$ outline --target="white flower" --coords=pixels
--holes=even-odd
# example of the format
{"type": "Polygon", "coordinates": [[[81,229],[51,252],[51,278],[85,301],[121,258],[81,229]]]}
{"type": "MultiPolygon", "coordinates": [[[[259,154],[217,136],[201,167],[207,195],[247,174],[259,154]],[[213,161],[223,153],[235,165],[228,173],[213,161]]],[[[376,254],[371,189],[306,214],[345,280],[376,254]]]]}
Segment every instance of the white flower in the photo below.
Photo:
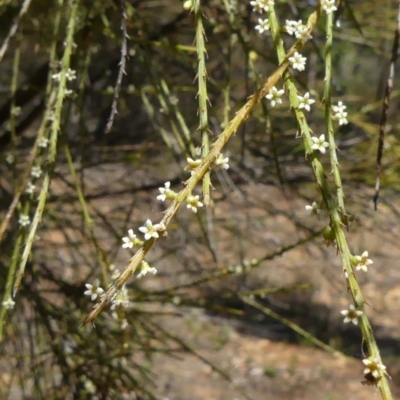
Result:
{"type": "MultiPolygon", "coordinates": [[[[75,80],[76,78],[76,71],[73,70],[69,68],[68,69],[65,74],[66,79],[69,81],[75,80]]],[[[57,73],[52,75],[52,79],[59,82],[61,79],[61,72],[57,73]]]]}
{"type": "Polygon", "coordinates": [[[6,157],[6,161],[8,164],[12,164],[13,163],[15,159],[13,155],[9,153],[9,155],[8,153],[6,157]]]}
{"type": "Polygon", "coordinates": [[[325,154],[326,150],[329,146],[329,143],[325,141],[325,136],[323,133],[319,138],[315,137],[311,137],[312,141],[313,141],[312,150],[318,150],[323,154],[325,154]]]}
{"type": "Polygon", "coordinates": [[[369,265],[373,264],[373,261],[370,259],[368,259],[368,251],[364,251],[361,256],[355,256],[356,262],[357,262],[356,266],[356,270],[362,270],[365,272],[367,272],[368,268],[369,265]]]}
{"type": "Polygon", "coordinates": [[[253,6],[253,11],[261,13],[270,11],[269,10],[269,8],[274,6],[274,0],[254,0],[250,2],[250,5],[253,6]]]}
{"type": "Polygon", "coordinates": [[[117,269],[116,269],[112,272],[111,277],[111,279],[114,280],[118,278],[120,274],[120,271],[117,269]]]}
{"type": "Polygon", "coordinates": [[[380,376],[382,372],[384,373],[386,369],[386,366],[381,363],[380,363],[378,358],[374,358],[372,359],[366,359],[362,360],[363,364],[367,367],[363,370],[364,375],[370,374],[376,379],[380,376]]]}
{"type": "Polygon", "coordinates": [[[201,159],[194,160],[191,158],[187,158],[188,165],[185,167],[185,171],[189,171],[192,175],[197,168],[198,168],[201,163],[201,159]]]}
{"type": "Polygon", "coordinates": [[[159,188],[159,190],[161,194],[157,196],[157,200],[164,201],[167,199],[174,199],[177,195],[175,192],[170,189],[170,182],[167,182],[163,185],[166,186],[163,188],[159,188]]]}
{"type": "Polygon", "coordinates": [[[33,194],[35,189],[35,185],[30,182],[28,182],[26,187],[25,189],[25,193],[28,194],[33,194]]]}
{"type": "Polygon", "coordinates": [[[355,309],[354,305],[351,304],[348,310],[343,310],[342,309],[341,314],[345,316],[345,318],[343,322],[346,323],[352,322],[354,325],[358,325],[358,317],[360,317],[363,313],[362,311],[358,310],[355,309]]]}
{"type": "Polygon", "coordinates": [[[31,176],[37,178],[38,178],[42,175],[42,171],[40,167],[41,166],[33,166],[31,172],[31,176]]]}
{"type": "Polygon", "coordinates": [[[18,223],[23,227],[28,226],[30,223],[30,219],[28,215],[21,215],[19,218],[19,219],[18,223]]]}
{"type": "Polygon", "coordinates": [[[187,206],[187,208],[192,210],[195,213],[197,213],[197,209],[204,206],[199,200],[199,195],[196,196],[190,195],[186,198],[187,206]]]}
{"type": "Polygon", "coordinates": [[[155,238],[155,239],[159,238],[159,231],[165,231],[165,225],[162,223],[153,225],[151,221],[152,220],[147,219],[144,226],[139,228],[140,233],[141,232],[145,234],[144,235],[145,240],[150,240],[151,238],[155,238]]]}
{"type": "Polygon", "coordinates": [[[5,299],[2,303],[2,307],[3,305],[4,309],[9,310],[14,308],[15,304],[15,302],[10,298],[6,300],[5,299]]]}
{"type": "Polygon", "coordinates": [[[271,102],[271,107],[273,107],[277,104],[282,104],[282,100],[281,97],[284,93],[284,89],[278,90],[277,90],[275,86],[271,88],[268,93],[265,97],[271,102]]]}
{"type": "Polygon", "coordinates": [[[306,205],[305,207],[308,212],[309,210],[310,215],[316,215],[320,214],[321,210],[320,205],[318,203],[314,201],[312,204],[313,205],[306,205]]]}
{"type": "Polygon", "coordinates": [[[292,67],[293,68],[298,70],[301,71],[305,70],[305,66],[307,58],[302,56],[298,52],[294,52],[296,53],[291,57],[289,57],[289,61],[292,67]]]}
{"type": "Polygon", "coordinates": [[[49,140],[47,138],[43,137],[41,137],[38,141],[38,147],[42,148],[46,148],[48,146],[49,140]]]}
{"type": "Polygon", "coordinates": [[[335,5],[335,0],[321,0],[321,4],[322,8],[327,14],[332,13],[332,12],[337,10],[337,8],[335,5]]]}
{"type": "Polygon", "coordinates": [[[136,245],[138,245],[140,244],[140,240],[138,240],[132,229],[129,229],[128,232],[128,237],[123,237],[122,240],[123,241],[122,248],[131,248],[136,245]]]}
{"type": "Polygon", "coordinates": [[[146,275],[148,273],[152,273],[154,276],[157,272],[157,269],[153,267],[150,267],[148,263],[146,261],[142,261],[141,265],[141,269],[138,275],[137,274],[137,279],[139,279],[146,275]]]}
{"type": "Polygon", "coordinates": [[[124,298],[116,298],[116,299],[112,301],[112,305],[111,305],[110,309],[114,311],[115,309],[120,308],[127,308],[129,305],[129,300],[128,300],[124,298]]]}
{"type": "Polygon", "coordinates": [[[84,295],[90,296],[92,301],[94,301],[97,297],[102,295],[104,292],[104,291],[99,285],[99,279],[97,279],[93,282],[93,286],[92,284],[85,284],[85,285],[88,290],[84,292],[84,295]]]}
{"type": "Polygon", "coordinates": [[[265,32],[263,31],[268,31],[270,28],[270,26],[268,18],[264,19],[259,18],[258,21],[258,25],[256,25],[255,29],[261,34],[265,32]]]}
{"type": "Polygon", "coordinates": [[[215,162],[214,160],[213,167],[216,169],[222,168],[226,170],[229,169],[229,159],[227,156],[225,159],[221,152],[215,162]]]}
{"type": "Polygon", "coordinates": [[[291,20],[286,20],[285,28],[287,33],[290,35],[294,35],[298,39],[307,40],[312,38],[308,31],[309,31],[308,26],[303,24],[301,20],[297,21],[291,20]]]}
{"type": "Polygon", "coordinates": [[[333,118],[339,121],[339,125],[344,125],[348,123],[347,117],[348,113],[346,111],[345,113],[346,106],[340,101],[337,106],[332,106],[332,111],[333,109],[334,114],[333,118]]]}
{"type": "Polygon", "coordinates": [[[308,91],[304,96],[297,95],[297,98],[299,102],[299,109],[300,109],[304,108],[305,110],[310,111],[310,104],[311,106],[314,102],[315,104],[315,100],[309,98],[310,95],[308,91]]]}
{"type": "Polygon", "coordinates": [[[302,22],[300,19],[298,22],[293,20],[286,20],[285,23],[285,28],[287,33],[292,36],[295,33],[297,26],[299,23],[302,24],[302,22]]]}
{"type": "Polygon", "coordinates": [[[15,117],[18,117],[21,113],[21,107],[17,106],[15,108],[14,106],[11,110],[11,114],[15,117]]]}
{"type": "Polygon", "coordinates": [[[68,69],[65,75],[67,80],[70,81],[75,80],[76,78],[76,71],[73,70],[69,68],[68,69]]]}

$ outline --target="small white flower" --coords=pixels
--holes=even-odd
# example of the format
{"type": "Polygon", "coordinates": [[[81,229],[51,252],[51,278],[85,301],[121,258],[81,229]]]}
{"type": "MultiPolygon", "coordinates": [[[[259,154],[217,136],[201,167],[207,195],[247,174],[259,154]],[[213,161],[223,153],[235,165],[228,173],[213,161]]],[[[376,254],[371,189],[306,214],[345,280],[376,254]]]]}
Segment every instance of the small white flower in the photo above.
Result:
{"type": "Polygon", "coordinates": [[[312,38],[308,31],[309,31],[308,26],[303,24],[301,20],[297,21],[291,20],[286,20],[285,28],[286,32],[290,35],[294,35],[298,39],[307,40],[312,38]]]}
{"type": "Polygon", "coordinates": [[[31,172],[31,176],[36,178],[40,178],[41,174],[42,176],[42,171],[40,167],[41,166],[33,166],[31,172]]]}
{"type": "Polygon", "coordinates": [[[268,18],[264,19],[259,18],[258,21],[258,25],[256,25],[255,29],[261,34],[270,29],[270,24],[268,18]]]}
{"type": "Polygon", "coordinates": [[[323,10],[328,14],[333,12],[337,10],[337,8],[335,5],[335,0],[321,0],[321,5],[323,10]]]}
{"type": "Polygon", "coordinates": [[[288,34],[292,36],[295,32],[298,24],[299,22],[301,25],[302,21],[301,20],[297,22],[298,21],[290,20],[286,20],[285,23],[285,29],[288,34]]]}
{"type": "Polygon", "coordinates": [[[383,372],[384,374],[386,370],[386,366],[379,362],[378,358],[374,358],[372,359],[363,359],[362,361],[363,363],[366,367],[363,372],[364,375],[371,374],[376,380],[383,372]]]}
{"type": "Polygon", "coordinates": [[[18,117],[21,113],[21,107],[17,106],[15,107],[13,107],[11,111],[11,113],[14,117],[18,117]]]}
{"type": "Polygon", "coordinates": [[[117,269],[116,269],[112,272],[111,277],[111,279],[114,280],[118,278],[120,274],[120,271],[117,269]]]}
{"type": "Polygon", "coordinates": [[[289,61],[293,69],[297,69],[297,70],[301,71],[305,70],[305,66],[307,58],[302,56],[301,55],[300,53],[296,52],[295,53],[292,57],[289,57],[289,61]]]}
{"type": "Polygon", "coordinates": [[[42,148],[46,148],[48,146],[49,140],[47,138],[43,137],[41,137],[38,141],[38,147],[42,148]]]}
{"type": "Polygon", "coordinates": [[[325,154],[326,150],[329,146],[329,143],[325,141],[325,136],[323,133],[319,138],[315,137],[311,137],[312,141],[313,141],[312,150],[318,150],[323,154],[325,154]]]}
{"type": "Polygon", "coordinates": [[[229,169],[229,159],[227,156],[225,159],[221,152],[215,162],[214,160],[213,167],[216,169],[222,168],[226,170],[229,169]]]}
{"type": "Polygon", "coordinates": [[[310,95],[308,91],[304,96],[297,95],[297,98],[299,102],[299,109],[300,109],[304,108],[305,110],[310,111],[310,105],[311,105],[316,102],[314,101],[316,100],[310,99],[310,95]]]}
{"type": "Polygon", "coordinates": [[[346,106],[340,101],[337,106],[332,106],[332,109],[334,113],[333,117],[334,119],[339,121],[339,125],[344,125],[348,123],[347,117],[348,113],[346,111],[345,113],[346,106]]]}
{"type": "Polygon", "coordinates": [[[10,298],[6,300],[5,299],[2,303],[2,307],[3,305],[4,309],[9,310],[13,309],[15,305],[15,302],[10,298]]]}
{"type": "Polygon", "coordinates": [[[19,218],[19,219],[18,223],[23,227],[28,226],[30,223],[30,219],[28,215],[21,215],[19,218]]]}
{"type": "Polygon", "coordinates": [[[362,311],[358,310],[355,309],[354,305],[351,304],[348,310],[343,310],[342,309],[341,314],[345,316],[345,318],[343,322],[346,323],[352,322],[354,325],[358,325],[358,319],[363,313],[362,311]]]}
{"type": "Polygon", "coordinates": [[[341,113],[345,111],[347,107],[342,103],[344,102],[339,101],[337,105],[332,106],[332,109],[334,113],[341,113]]]}
{"type": "Polygon", "coordinates": [[[195,213],[197,213],[197,209],[204,206],[199,200],[199,195],[193,196],[194,195],[189,195],[186,199],[187,204],[187,208],[190,209],[195,213]]]}
{"type": "Polygon", "coordinates": [[[194,160],[191,158],[187,158],[188,165],[185,167],[185,171],[189,171],[193,176],[194,171],[198,168],[201,163],[201,159],[194,160]]]}
{"type": "Polygon", "coordinates": [[[85,284],[85,285],[88,290],[84,292],[84,295],[90,296],[92,301],[94,301],[97,297],[102,295],[104,292],[104,291],[99,285],[99,279],[97,279],[93,282],[93,286],[92,284],[85,284]]]}
{"type": "Polygon", "coordinates": [[[59,82],[61,78],[61,73],[57,73],[52,75],[52,79],[54,79],[54,80],[59,82]]]}
{"type": "Polygon", "coordinates": [[[8,164],[12,164],[13,163],[15,159],[13,155],[11,154],[7,154],[6,159],[6,161],[8,164]]]}
{"type": "Polygon", "coordinates": [[[139,279],[146,275],[148,274],[146,273],[150,273],[154,275],[157,273],[157,269],[153,267],[150,267],[148,263],[146,261],[142,261],[141,265],[141,269],[138,275],[137,274],[137,279],[139,279]]]}
{"type": "Polygon", "coordinates": [[[315,201],[311,204],[313,205],[306,205],[305,208],[308,212],[309,210],[310,215],[319,215],[321,211],[320,205],[316,202],[315,201]]]}
{"type": "Polygon", "coordinates": [[[133,246],[138,245],[139,245],[141,241],[138,239],[137,238],[132,229],[129,229],[128,232],[128,237],[123,237],[122,240],[123,241],[122,248],[133,248],[133,246]]]}
{"type": "Polygon", "coordinates": [[[127,308],[129,305],[129,300],[122,298],[118,298],[114,300],[113,299],[110,309],[114,311],[115,309],[120,308],[127,308]]]}
{"type": "Polygon", "coordinates": [[[28,182],[26,187],[25,189],[25,193],[28,194],[33,194],[35,190],[35,185],[31,183],[33,182],[28,182]]]}
{"type": "Polygon", "coordinates": [[[159,190],[161,194],[157,196],[157,200],[164,201],[167,199],[174,199],[177,195],[175,192],[170,189],[170,182],[167,182],[163,185],[166,186],[163,188],[159,188],[159,190]]]}
{"type": "Polygon", "coordinates": [[[274,5],[274,0],[254,0],[250,2],[250,5],[253,6],[253,12],[263,13],[264,12],[268,12],[270,7],[273,7],[274,5]]]}
{"type": "Polygon", "coordinates": [[[69,68],[68,69],[65,76],[68,81],[71,81],[76,79],[76,71],[69,68]]]}
{"type": "Polygon", "coordinates": [[[373,261],[370,259],[368,259],[368,251],[364,251],[361,256],[355,256],[356,262],[357,262],[356,266],[356,270],[362,270],[365,272],[367,272],[368,268],[369,265],[373,264],[373,261]]]}
{"type": "Polygon", "coordinates": [[[162,223],[153,225],[151,221],[152,220],[147,219],[144,226],[139,228],[140,233],[141,232],[145,234],[144,235],[145,240],[150,240],[151,238],[155,238],[155,239],[159,238],[159,231],[165,231],[165,225],[162,223]]]}
{"type": "Polygon", "coordinates": [[[265,97],[271,102],[271,107],[273,107],[277,104],[282,104],[282,100],[281,97],[284,93],[284,89],[278,90],[275,86],[271,88],[268,93],[265,97]]]}

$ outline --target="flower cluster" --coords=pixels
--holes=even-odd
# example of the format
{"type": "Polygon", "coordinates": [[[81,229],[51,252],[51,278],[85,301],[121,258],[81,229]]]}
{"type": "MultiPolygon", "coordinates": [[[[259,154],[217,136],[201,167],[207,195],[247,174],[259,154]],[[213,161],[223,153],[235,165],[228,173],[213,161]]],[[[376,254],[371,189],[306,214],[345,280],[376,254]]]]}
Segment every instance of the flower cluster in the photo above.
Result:
{"type": "Polygon", "coordinates": [[[335,5],[335,0],[321,0],[321,6],[324,11],[328,14],[333,12],[337,10],[337,8],[335,5]]]}
{"type": "Polygon", "coordinates": [[[18,222],[20,226],[24,227],[30,225],[30,219],[28,215],[20,215],[18,222]]]}
{"type": "Polygon", "coordinates": [[[268,12],[270,8],[274,6],[274,0],[252,0],[254,1],[250,1],[250,5],[253,6],[253,11],[256,12],[260,13],[260,14],[264,12],[268,12]]]}
{"type": "Polygon", "coordinates": [[[286,20],[285,27],[287,33],[292,36],[294,35],[297,39],[308,40],[312,38],[312,37],[309,33],[309,31],[308,26],[303,24],[301,20],[297,21],[291,20],[286,20]]]}
{"type": "Polygon", "coordinates": [[[338,120],[339,124],[340,125],[344,125],[348,123],[347,117],[348,113],[346,111],[345,113],[346,107],[340,100],[337,105],[332,107],[333,113],[334,111],[333,119],[338,120]]]}

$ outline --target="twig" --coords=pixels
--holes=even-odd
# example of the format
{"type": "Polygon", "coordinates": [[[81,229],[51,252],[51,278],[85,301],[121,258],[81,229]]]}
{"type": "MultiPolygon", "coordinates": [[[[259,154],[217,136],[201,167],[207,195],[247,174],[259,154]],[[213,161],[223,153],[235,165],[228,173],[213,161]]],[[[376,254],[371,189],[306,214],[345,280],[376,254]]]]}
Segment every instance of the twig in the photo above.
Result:
{"type": "Polygon", "coordinates": [[[20,23],[23,17],[26,13],[29,7],[32,0],[25,0],[16,19],[15,20],[7,36],[4,41],[2,46],[0,50],[0,62],[1,62],[8,48],[9,43],[11,39],[16,33],[18,29],[20,23]]]}
{"type": "Polygon", "coordinates": [[[126,69],[125,71],[126,64],[126,60],[128,56],[127,51],[127,40],[129,37],[127,31],[126,20],[127,20],[125,0],[120,0],[121,10],[121,25],[122,35],[121,56],[119,66],[118,76],[114,90],[114,95],[113,102],[111,108],[111,113],[108,121],[106,127],[105,133],[107,134],[111,131],[113,124],[115,116],[118,113],[117,108],[117,103],[119,99],[123,75],[126,75],[126,69]]]}
{"type": "Polygon", "coordinates": [[[377,210],[378,201],[379,197],[380,185],[380,181],[382,169],[382,159],[385,135],[388,109],[390,102],[391,94],[393,86],[393,81],[395,73],[395,65],[397,58],[397,54],[399,45],[400,27],[400,0],[399,5],[397,20],[397,26],[395,31],[394,36],[391,61],[389,71],[389,75],[386,86],[385,91],[382,108],[381,118],[380,122],[378,143],[377,162],[377,174],[375,186],[375,194],[373,199],[374,205],[375,210],[377,210]]]}

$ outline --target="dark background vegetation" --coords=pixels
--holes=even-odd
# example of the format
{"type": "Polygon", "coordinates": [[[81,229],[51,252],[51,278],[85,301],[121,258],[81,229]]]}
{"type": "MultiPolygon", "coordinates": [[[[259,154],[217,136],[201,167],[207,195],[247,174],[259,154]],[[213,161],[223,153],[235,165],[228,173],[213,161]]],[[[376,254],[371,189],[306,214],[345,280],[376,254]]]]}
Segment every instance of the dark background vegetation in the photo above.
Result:
{"type": "MultiPolygon", "coordinates": [[[[194,16],[177,0],[126,1],[128,56],[112,131],[106,134],[121,57],[121,3],[115,0],[80,1],[71,67],[78,76],[69,86],[74,94],[64,102],[56,166],[47,203],[14,309],[7,313],[0,351],[0,399],[225,399],[232,398],[275,399],[376,399],[375,388],[362,386],[362,342],[358,327],[344,325],[339,312],[350,304],[335,249],[323,247],[319,233],[328,221],[309,218],[303,206],[319,199],[287,99],[281,107],[259,106],[228,144],[224,154],[230,156],[230,169],[213,175],[213,205],[196,216],[184,208],[169,228],[169,238],[158,243],[147,259],[159,274],[127,283],[130,306],[113,314],[106,309],[94,326],[79,327],[93,304],[84,294],[86,284],[99,277],[104,287],[111,279],[113,266],[121,271],[128,263],[129,251],[121,249],[121,239],[129,229],[141,227],[146,219],[160,220],[165,207],[155,200],[159,189],[168,179],[177,192],[188,175],[183,170],[191,146],[180,147],[177,138],[189,131],[194,145],[199,147],[195,33],[194,16]],[[76,189],[81,187],[93,225],[84,217],[76,189]],[[305,329],[311,337],[296,332],[269,309],[305,329]],[[64,148],[70,149],[77,180],[72,179],[64,148]],[[242,300],[250,296],[266,309],[257,309],[242,300]],[[313,340],[318,339],[331,348],[318,349],[313,340]],[[334,348],[347,357],[333,356],[334,348]]],[[[386,82],[398,9],[395,1],[346,1],[335,34],[333,53],[333,99],[347,104],[350,123],[336,132],[348,210],[357,216],[348,235],[355,255],[367,249],[374,261],[369,274],[361,277],[380,348],[392,379],[394,393],[400,393],[399,274],[399,162],[398,81],[396,77],[388,119],[388,133],[384,151],[381,201],[377,213],[372,206],[378,131],[383,93],[386,82]]],[[[71,7],[68,2],[33,0],[0,64],[0,221],[4,218],[22,178],[48,99],[46,88],[49,76],[59,71],[59,65],[49,62],[49,49],[56,43],[57,60],[61,59],[71,7]],[[14,129],[10,121],[10,108],[21,107],[14,129]],[[61,16],[58,34],[53,34],[58,12],[61,16]]],[[[248,1],[202,1],[206,36],[210,130],[216,138],[228,121],[276,67],[275,50],[270,36],[259,36],[254,29],[256,21],[248,1]]],[[[321,20],[302,53],[308,57],[306,72],[296,75],[297,83],[317,100],[308,119],[315,134],[324,133],[322,98],[324,71],[323,56],[324,32],[321,20]]],[[[4,290],[18,237],[27,233],[18,227],[18,214],[27,202],[34,209],[38,191],[34,196],[22,195],[19,206],[0,244],[0,296],[4,290]]],[[[287,19],[306,20],[316,5],[310,1],[275,1],[281,24],[287,19]]],[[[0,4],[0,35],[2,44],[20,11],[22,2],[9,0],[0,4]]],[[[287,47],[294,41],[287,36],[287,47]]]]}

